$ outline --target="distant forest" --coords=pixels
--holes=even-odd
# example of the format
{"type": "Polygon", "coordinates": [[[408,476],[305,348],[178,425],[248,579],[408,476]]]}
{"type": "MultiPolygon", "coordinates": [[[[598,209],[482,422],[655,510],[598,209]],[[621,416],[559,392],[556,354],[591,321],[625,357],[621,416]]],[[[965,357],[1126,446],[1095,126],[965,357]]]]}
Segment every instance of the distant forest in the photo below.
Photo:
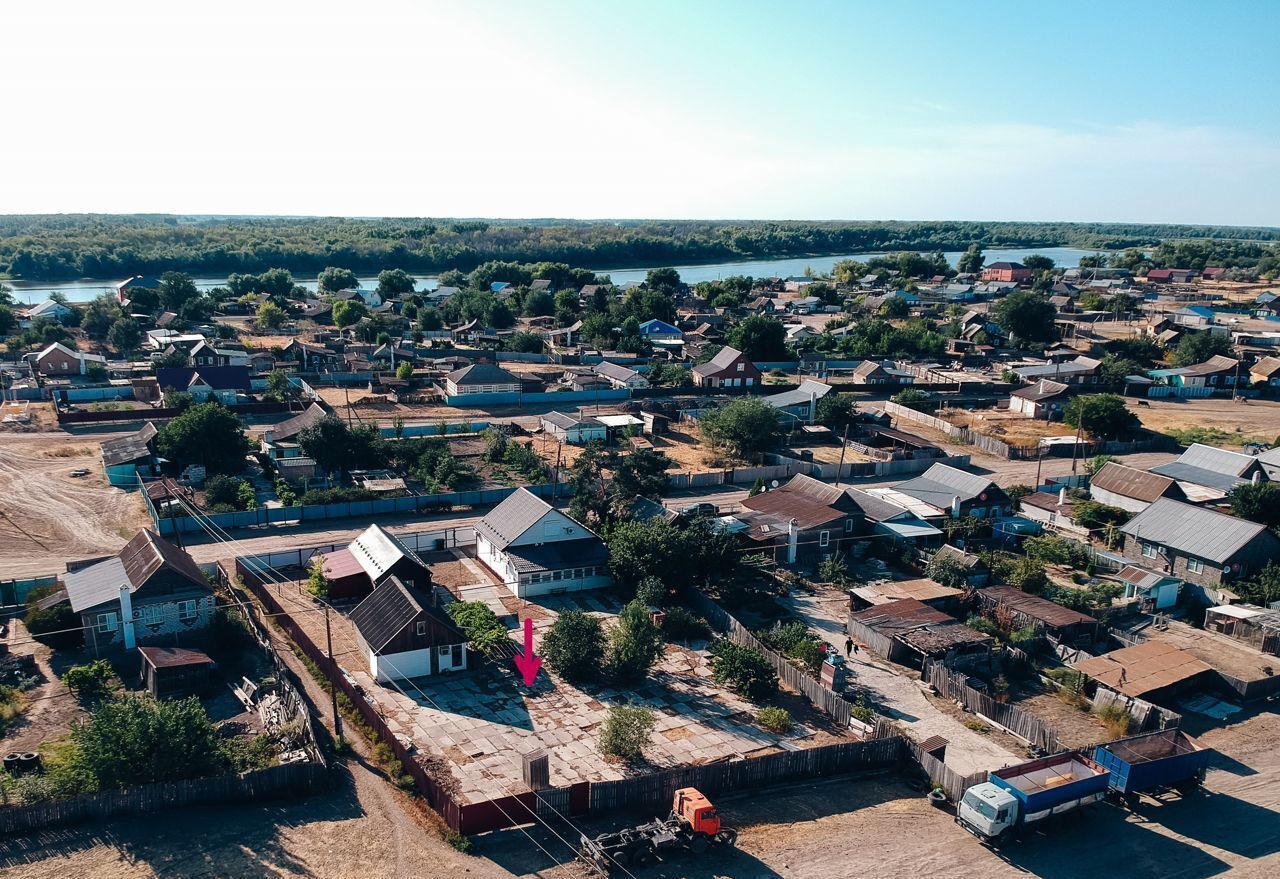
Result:
{"type": "Polygon", "coordinates": [[[1163,241],[1229,241],[1245,263],[1270,250],[1268,243],[1280,240],[1280,228],[1128,224],[981,222],[774,222],[361,219],[327,218],[216,218],[155,215],[0,215],[0,274],[20,279],[57,281],[84,277],[110,279],[175,270],[208,277],[284,268],[301,276],[313,276],[329,265],[370,273],[394,266],[411,272],[468,271],[489,260],[552,261],[591,267],[643,267],[762,258],[829,255],[870,251],[962,250],[972,244],[993,248],[1069,246],[1109,251],[1154,246],[1163,241]]]}

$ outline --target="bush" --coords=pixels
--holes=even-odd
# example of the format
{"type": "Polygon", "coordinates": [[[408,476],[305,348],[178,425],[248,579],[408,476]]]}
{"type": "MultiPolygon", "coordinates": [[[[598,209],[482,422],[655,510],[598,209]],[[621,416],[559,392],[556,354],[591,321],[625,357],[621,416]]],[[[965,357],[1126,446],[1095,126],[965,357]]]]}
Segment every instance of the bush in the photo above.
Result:
{"type": "Polygon", "coordinates": [[[605,647],[605,637],[599,620],[580,611],[570,610],[560,614],[541,643],[542,654],[550,667],[563,677],[572,682],[589,681],[598,675],[604,663],[605,647]]]}
{"type": "Polygon", "coordinates": [[[663,652],[665,641],[660,630],[653,622],[646,606],[638,600],[627,603],[619,615],[617,627],[611,632],[607,660],[611,674],[624,681],[635,681],[644,677],[663,652]]]}
{"type": "Polygon", "coordinates": [[[599,746],[602,753],[620,758],[628,762],[634,762],[642,756],[644,748],[649,742],[656,720],[652,711],[646,707],[616,705],[611,707],[600,734],[599,746]]]}
{"type": "Polygon", "coordinates": [[[665,603],[668,591],[665,585],[658,577],[647,577],[638,584],[636,592],[636,600],[647,607],[662,607],[665,603]]]}
{"type": "Polygon", "coordinates": [[[995,623],[989,619],[979,614],[973,614],[968,617],[965,624],[970,628],[993,637],[999,635],[999,630],[995,623]]]}
{"type": "Polygon", "coordinates": [[[741,646],[725,638],[720,638],[710,648],[713,677],[716,682],[727,686],[735,692],[755,702],[763,702],[776,694],[778,687],[778,677],[772,666],[761,652],[752,648],[741,646]]]}
{"type": "Polygon", "coordinates": [[[313,558],[308,568],[309,575],[306,585],[307,591],[316,598],[323,599],[328,597],[331,585],[324,571],[325,560],[323,554],[317,553],[313,558]]]}
{"type": "Polygon", "coordinates": [[[838,553],[821,562],[818,569],[818,579],[822,582],[837,584],[844,584],[849,579],[849,571],[847,558],[842,553],[838,553]]]}
{"type": "Polygon", "coordinates": [[[472,647],[484,654],[490,655],[509,642],[507,630],[492,610],[483,601],[462,601],[449,604],[447,610],[449,617],[466,635],[472,647]]]}
{"type": "Polygon", "coordinates": [[[793,621],[785,624],[778,623],[771,629],[759,631],[756,635],[766,647],[781,653],[798,661],[812,674],[818,674],[825,657],[821,642],[811,634],[803,621],[793,621]]]}
{"type": "Polygon", "coordinates": [[[1096,714],[1113,738],[1120,738],[1131,734],[1135,725],[1134,719],[1129,713],[1124,706],[1119,703],[1112,703],[1103,707],[1096,709],[1096,714]]]}
{"type": "Polygon", "coordinates": [[[96,660],[88,664],[72,666],[66,670],[61,679],[66,686],[81,699],[97,699],[107,694],[109,682],[114,675],[111,665],[105,660],[96,660]]]}
{"type": "Polygon", "coordinates": [[[679,606],[674,606],[664,610],[665,615],[662,626],[662,632],[668,641],[677,642],[688,642],[708,639],[711,633],[710,626],[706,620],[679,606]]]}
{"type": "Polygon", "coordinates": [[[75,646],[83,642],[83,633],[79,617],[72,609],[69,601],[62,601],[46,609],[38,607],[39,602],[54,593],[57,586],[34,588],[28,595],[26,603],[27,610],[24,621],[29,632],[36,641],[55,648],[62,648],[75,646]]]}
{"type": "Polygon", "coordinates": [[[764,729],[775,733],[784,734],[790,731],[793,725],[793,721],[789,711],[783,708],[770,706],[761,708],[757,714],[757,723],[764,729]]]}

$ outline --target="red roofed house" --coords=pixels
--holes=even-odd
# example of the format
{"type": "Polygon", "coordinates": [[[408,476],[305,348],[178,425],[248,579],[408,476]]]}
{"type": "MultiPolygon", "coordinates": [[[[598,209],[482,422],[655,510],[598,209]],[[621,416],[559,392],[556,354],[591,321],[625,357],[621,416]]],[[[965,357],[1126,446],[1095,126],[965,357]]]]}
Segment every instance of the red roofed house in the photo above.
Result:
{"type": "Polygon", "coordinates": [[[341,598],[368,595],[376,586],[395,575],[407,586],[428,592],[433,588],[430,573],[420,558],[395,537],[374,523],[346,547],[324,555],[324,573],[330,584],[330,597],[341,598]]]}
{"type": "Polygon", "coordinates": [[[747,387],[760,384],[762,373],[744,353],[726,345],[708,362],[694,367],[692,371],[695,387],[747,387]]]}

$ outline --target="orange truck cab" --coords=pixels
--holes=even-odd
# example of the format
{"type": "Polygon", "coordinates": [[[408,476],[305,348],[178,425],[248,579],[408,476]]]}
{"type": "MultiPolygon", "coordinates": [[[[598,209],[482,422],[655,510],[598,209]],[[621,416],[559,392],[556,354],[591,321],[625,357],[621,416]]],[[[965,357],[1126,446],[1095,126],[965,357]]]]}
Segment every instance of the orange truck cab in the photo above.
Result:
{"type": "Polygon", "coordinates": [[[673,814],[682,820],[695,832],[715,836],[720,830],[720,820],[715,808],[708,799],[695,788],[682,788],[674,792],[673,814]]]}

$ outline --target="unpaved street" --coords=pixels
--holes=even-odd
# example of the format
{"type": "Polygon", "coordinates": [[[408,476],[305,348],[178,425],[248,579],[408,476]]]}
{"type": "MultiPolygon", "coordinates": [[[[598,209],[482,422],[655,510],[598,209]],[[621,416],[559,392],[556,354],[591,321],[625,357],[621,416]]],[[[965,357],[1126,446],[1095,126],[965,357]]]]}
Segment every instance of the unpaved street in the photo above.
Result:
{"type": "Polygon", "coordinates": [[[100,446],[105,435],[73,436],[61,432],[41,434],[0,433],[0,579],[34,576],[64,571],[66,561],[114,553],[134,533],[149,522],[142,499],[135,493],[127,493],[107,485],[102,465],[100,446]],[[70,477],[71,471],[82,468],[90,471],[86,477],[70,477]]]}

